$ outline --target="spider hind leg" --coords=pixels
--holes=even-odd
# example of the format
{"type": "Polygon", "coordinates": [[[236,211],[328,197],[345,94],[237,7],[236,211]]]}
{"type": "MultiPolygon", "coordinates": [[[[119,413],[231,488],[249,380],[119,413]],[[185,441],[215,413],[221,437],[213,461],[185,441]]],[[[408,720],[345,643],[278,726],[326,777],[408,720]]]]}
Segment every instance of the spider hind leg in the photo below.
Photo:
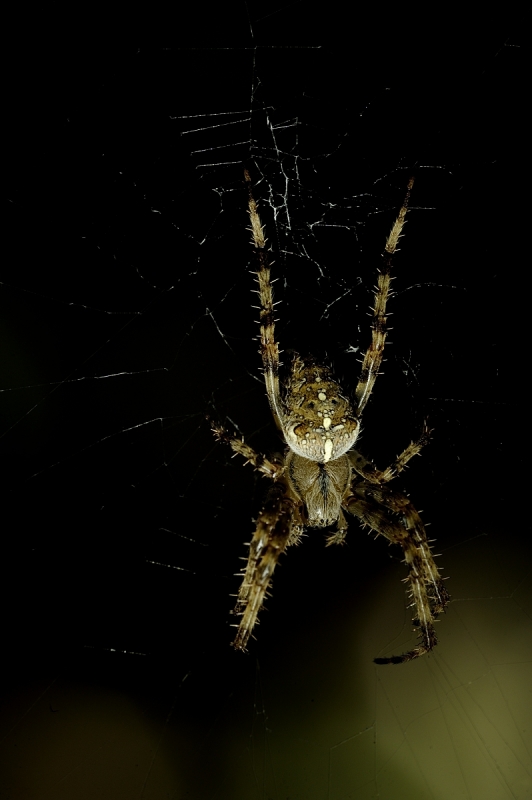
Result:
{"type": "Polygon", "coordinates": [[[353,492],[345,507],[378,534],[385,536],[392,543],[399,544],[402,548],[409,573],[406,579],[415,614],[413,620],[414,627],[418,630],[419,640],[418,646],[401,655],[375,659],[376,664],[397,664],[412,660],[432,651],[437,642],[434,626],[437,617],[446,607],[449,597],[429,546],[424,527],[418,513],[406,496],[399,492],[392,491],[388,486],[371,484],[363,479],[353,487],[353,492]]]}
{"type": "Polygon", "coordinates": [[[270,490],[264,507],[257,521],[257,526],[250,546],[247,564],[238,596],[236,606],[233,613],[241,617],[233,644],[236,649],[245,650],[249,639],[256,624],[276,566],[282,554],[289,545],[297,542],[301,534],[301,527],[298,523],[298,510],[296,505],[286,492],[286,486],[281,479],[270,490]]]}

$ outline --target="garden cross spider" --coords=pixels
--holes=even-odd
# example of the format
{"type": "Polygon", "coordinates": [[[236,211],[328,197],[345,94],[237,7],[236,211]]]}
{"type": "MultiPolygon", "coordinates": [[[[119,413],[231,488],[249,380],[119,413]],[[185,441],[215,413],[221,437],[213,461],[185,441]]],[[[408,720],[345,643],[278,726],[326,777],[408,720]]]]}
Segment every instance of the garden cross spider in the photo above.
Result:
{"type": "Polygon", "coordinates": [[[371,342],[363,360],[361,373],[352,403],[335,380],[330,369],[317,363],[312,357],[293,356],[289,377],[282,394],[279,379],[279,346],[275,339],[274,303],[270,275],[270,255],[253,193],[249,171],[244,171],[260,300],[260,341],[267,395],[274,420],[287,446],[285,455],[268,458],[256,452],[242,439],[231,436],[222,426],[214,425],[214,434],[274,482],[257,521],[234,613],[241,617],[233,647],[244,650],[255,625],[279,558],[288,546],[299,542],[305,527],[325,528],[336,524],[336,529],[327,539],[327,545],[343,543],[347,532],[344,510],[357,517],[363,525],[402,547],[409,573],[406,579],[415,614],[413,622],[419,634],[419,645],[402,655],[375,659],[378,664],[400,663],[414,659],[432,650],[437,641],[434,629],[435,619],[450,599],[434,560],[419,514],[405,495],[389,488],[388,484],[424,446],[430,433],[425,424],[420,440],[410,444],[385,471],[380,471],[353,448],[359,432],[361,415],[370,397],[381,364],[386,337],[386,303],[390,295],[391,265],[404,224],[414,177],[409,180],[405,199],[386,242],[375,292],[371,342]]]}

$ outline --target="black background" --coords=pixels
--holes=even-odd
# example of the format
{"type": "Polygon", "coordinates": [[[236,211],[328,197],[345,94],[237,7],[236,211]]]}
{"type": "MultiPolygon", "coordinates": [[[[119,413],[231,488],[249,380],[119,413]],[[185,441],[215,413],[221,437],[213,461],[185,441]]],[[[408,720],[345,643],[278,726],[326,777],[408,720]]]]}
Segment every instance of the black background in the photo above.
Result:
{"type": "MultiPolygon", "coordinates": [[[[147,22],[161,28],[148,44],[121,28],[122,13],[71,17],[54,4],[21,37],[16,19],[9,61],[6,233],[2,275],[2,460],[4,467],[3,640],[8,692],[34,680],[35,671],[50,677],[71,673],[109,686],[127,686],[207,728],[215,706],[244,678],[250,662],[230,649],[231,595],[237,588],[236,573],[265,485],[213,441],[205,415],[230,418],[255,448],[268,451],[278,446],[260,379],[249,265],[242,164],[250,166],[277,263],[281,346],[330,359],[352,389],[358,367],[346,348],[367,342],[371,290],[379,253],[414,166],[417,174],[406,236],[397,262],[389,357],[364,420],[363,452],[384,467],[429,418],[434,441],[404,479],[414,501],[433,522],[440,547],[449,548],[486,524],[496,527],[512,516],[512,536],[521,537],[525,491],[523,326],[527,313],[523,218],[526,190],[522,108],[526,106],[519,27],[510,8],[469,21],[456,9],[421,17],[407,9],[388,20],[383,10],[349,24],[340,5],[315,15],[302,5],[256,8],[238,5],[178,17],[170,8],[149,11],[147,22]],[[286,237],[269,204],[269,191],[281,193],[288,174],[293,227],[286,237]],[[277,129],[279,152],[274,151],[267,125],[291,119],[289,130],[277,129]],[[307,224],[320,218],[323,224],[311,232],[307,224]]],[[[264,658],[310,627],[315,616],[333,614],[372,581],[390,554],[385,544],[360,533],[353,522],[352,543],[338,552],[324,551],[321,534],[313,534],[286,559],[252,651],[264,658]]]]}

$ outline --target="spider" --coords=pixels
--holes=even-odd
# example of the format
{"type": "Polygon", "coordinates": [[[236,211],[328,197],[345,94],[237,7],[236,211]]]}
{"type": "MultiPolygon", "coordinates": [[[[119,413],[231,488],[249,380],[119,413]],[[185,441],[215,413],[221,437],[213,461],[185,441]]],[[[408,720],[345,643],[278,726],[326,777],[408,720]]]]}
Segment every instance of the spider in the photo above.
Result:
{"type": "Polygon", "coordinates": [[[390,295],[391,267],[404,224],[414,178],[409,179],[405,199],[386,242],[376,288],[373,312],[371,342],[366,352],[352,402],[333,376],[331,369],[316,362],[313,357],[293,356],[289,376],[282,392],[279,377],[279,345],[275,338],[274,304],[270,273],[270,255],[252,188],[249,170],[244,170],[260,305],[260,346],[267,394],[272,415],[286,446],[284,456],[267,457],[254,451],[243,439],[230,435],[222,425],[213,424],[213,433],[273,482],[258,518],[234,612],[240,617],[233,646],[244,651],[255,626],[279,558],[286,548],[299,542],[305,528],[336,528],[327,538],[327,545],[343,544],[347,531],[346,512],[357,517],[362,524],[402,547],[408,570],[407,582],[419,641],[415,648],[398,656],[374,659],[378,664],[404,663],[430,652],[437,643],[434,627],[435,618],[444,610],[449,598],[430,548],[420,516],[406,495],[390,488],[389,483],[427,443],[430,433],[425,422],[421,437],[407,447],[387,469],[381,471],[354,448],[360,429],[361,415],[370,398],[381,365],[386,337],[386,305],[390,295]]]}

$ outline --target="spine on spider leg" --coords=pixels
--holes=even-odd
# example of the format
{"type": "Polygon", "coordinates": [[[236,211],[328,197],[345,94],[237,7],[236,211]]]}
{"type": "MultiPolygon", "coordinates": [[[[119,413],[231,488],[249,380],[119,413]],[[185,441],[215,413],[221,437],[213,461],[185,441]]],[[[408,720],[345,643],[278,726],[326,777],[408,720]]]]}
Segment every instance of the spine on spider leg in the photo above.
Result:
{"type": "Polygon", "coordinates": [[[403,522],[407,535],[401,542],[409,574],[405,581],[409,585],[413,608],[415,608],[414,626],[418,631],[419,645],[401,657],[403,661],[411,660],[430,652],[438,643],[434,627],[438,615],[444,610],[449,598],[428,542],[423,524],[418,513],[407,499],[403,496],[403,522]]]}
{"type": "Polygon", "coordinates": [[[372,390],[382,362],[383,352],[387,335],[387,322],[386,307],[390,294],[392,261],[404,226],[411,191],[415,177],[411,177],[408,183],[405,199],[387,239],[383,255],[383,266],[379,270],[373,310],[372,329],[372,340],[363,361],[360,378],[355,391],[355,396],[357,403],[357,415],[361,414],[371,395],[372,390]]]}
{"type": "Polygon", "coordinates": [[[401,517],[402,523],[395,541],[402,546],[405,557],[405,561],[409,568],[409,578],[412,595],[416,601],[417,617],[420,621],[434,617],[443,611],[449,600],[449,596],[443,585],[443,581],[427,538],[425,528],[419,513],[406,495],[383,486],[379,489],[372,488],[373,495],[383,506],[401,517]],[[417,585],[422,585],[421,590],[417,585]]]}
{"type": "Polygon", "coordinates": [[[414,176],[411,176],[407,185],[407,191],[401,208],[386,243],[385,252],[391,256],[396,252],[398,241],[401,235],[409,205],[410,196],[414,181],[414,176]]]}
{"type": "Polygon", "coordinates": [[[444,610],[449,598],[426,536],[425,528],[418,512],[405,494],[394,491],[384,484],[373,484],[365,481],[354,486],[352,496],[348,499],[346,508],[377,533],[386,537],[390,542],[401,546],[408,569],[408,576],[404,579],[409,587],[409,595],[415,610],[413,622],[418,632],[419,642],[418,646],[402,655],[375,659],[377,664],[397,664],[412,660],[430,652],[436,646],[437,642],[434,626],[437,616],[444,610]]]}
{"type": "Polygon", "coordinates": [[[257,263],[257,274],[261,307],[260,312],[260,327],[261,351],[266,387],[270,405],[277,427],[282,430],[281,421],[283,414],[280,405],[280,393],[278,369],[279,365],[279,349],[278,344],[275,340],[275,328],[273,294],[270,276],[270,260],[263,228],[258,211],[257,204],[253,196],[251,179],[249,171],[245,168],[244,175],[248,192],[248,205],[252,236],[252,242],[255,248],[255,256],[257,263]]]}
{"type": "Polygon", "coordinates": [[[233,450],[235,455],[240,455],[249,463],[253,465],[255,469],[273,480],[275,480],[283,474],[285,468],[283,464],[278,461],[268,459],[260,453],[256,453],[244,440],[228,434],[224,427],[214,422],[208,417],[206,418],[211,422],[212,430],[218,440],[227,443],[233,450]]]}
{"type": "Polygon", "coordinates": [[[280,483],[273,486],[257,522],[257,527],[250,545],[249,554],[235,609],[233,613],[241,617],[236,636],[233,642],[235,649],[245,650],[249,639],[258,620],[258,616],[269,588],[274,571],[280,557],[290,542],[296,510],[293,502],[285,495],[286,487],[280,483]]]}

